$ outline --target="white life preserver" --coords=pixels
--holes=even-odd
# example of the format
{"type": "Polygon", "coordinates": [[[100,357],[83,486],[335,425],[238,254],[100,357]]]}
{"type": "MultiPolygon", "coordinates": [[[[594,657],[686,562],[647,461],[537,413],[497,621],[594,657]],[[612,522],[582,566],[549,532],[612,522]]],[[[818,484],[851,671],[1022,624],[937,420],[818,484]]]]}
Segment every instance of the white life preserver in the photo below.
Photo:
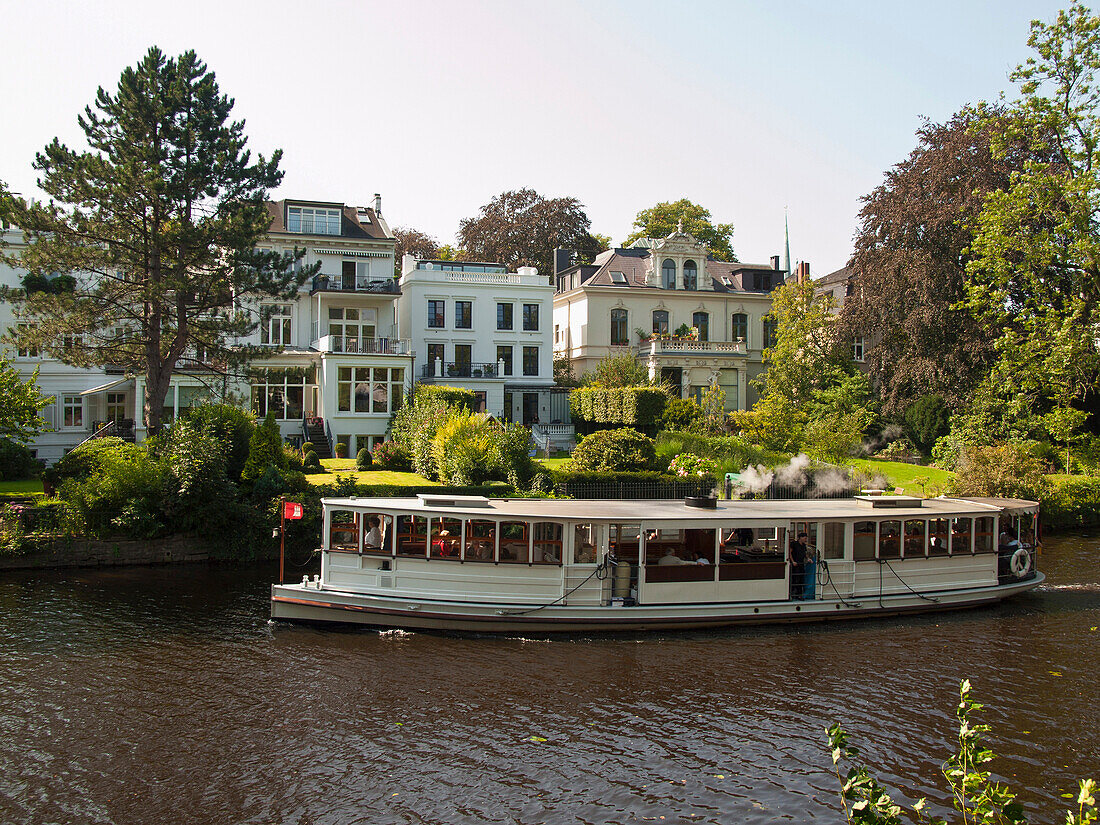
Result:
{"type": "Polygon", "coordinates": [[[1015,551],[1010,560],[1010,569],[1018,578],[1022,578],[1030,571],[1031,563],[1031,558],[1029,553],[1025,548],[1020,548],[1015,551]]]}

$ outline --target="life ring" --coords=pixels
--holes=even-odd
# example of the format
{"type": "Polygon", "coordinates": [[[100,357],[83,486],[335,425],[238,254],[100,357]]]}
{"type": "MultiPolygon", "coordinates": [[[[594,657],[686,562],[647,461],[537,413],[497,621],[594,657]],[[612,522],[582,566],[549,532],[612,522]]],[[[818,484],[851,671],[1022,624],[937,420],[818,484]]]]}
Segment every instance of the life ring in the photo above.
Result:
{"type": "Polygon", "coordinates": [[[1030,571],[1031,565],[1031,558],[1029,552],[1023,548],[1019,548],[1013,554],[1010,561],[1010,570],[1020,579],[1030,571]]]}

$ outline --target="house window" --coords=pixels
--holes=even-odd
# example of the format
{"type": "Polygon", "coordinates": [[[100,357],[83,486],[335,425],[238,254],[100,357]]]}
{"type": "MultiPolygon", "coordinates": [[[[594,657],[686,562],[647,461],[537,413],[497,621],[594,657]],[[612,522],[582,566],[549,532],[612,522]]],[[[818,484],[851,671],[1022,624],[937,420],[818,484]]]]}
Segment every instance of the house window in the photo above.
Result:
{"type": "Polygon", "coordinates": [[[513,330],[513,305],[510,303],[497,303],[497,330],[513,330]]]}
{"type": "Polygon", "coordinates": [[[748,335],[748,316],[743,313],[737,313],[732,315],[731,328],[731,333],[733,341],[741,340],[747,343],[748,335]]]}
{"type": "Polygon", "coordinates": [[[445,302],[442,300],[429,300],[427,310],[428,328],[443,328],[445,325],[445,302]]]}
{"type": "MultiPolygon", "coordinates": [[[[35,346],[27,346],[21,344],[17,349],[18,356],[24,358],[37,358],[40,354],[39,349],[35,346]]],[[[31,329],[29,324],[22,323],[18,325],[18,330],[20,337],[31,329]]]]}
{"type": "Polygon", "coordinates": [[[669,313],[665,310],[655,310],[652,314],[652,332],[655,334],[669,334],[669,313]]]}
{"type": "Polygon", "coordinates": [[[341,283],[340,288],[344,290],[362,290],[366,289],[371,280],[369,262],[363,261],[352,261],[344,260],[342,264],[341,283]]]}
{"type": "Polygon", "coordinates": [[[709,341],[709,314],[705,312],[695,312],[693,315],[693,325],[698,331],[698,341],[709,341]]]}
{"type": "Polygon", "coordinates": [[[436,371],[436,362],[438,361],[440,365],[439,369],[442,370],[445,359],[445,345],[440,343],[427,344],[427,355],[428,375],[432,377],[441,377],[442,373],[436,371]]]}
{"type": "Polygon", "coordinates": [[[281,377],[268,374],[256,380],[252,386],[252,411],[261,418],[271,411],[279,420],[300,420],[303,416],[303,408],[306,380],[304,375],[294,377],[285,372],[281,377]]]}
{"type": "Polygon", "coordinates": [[[62,397],[62,414],[63,427],[68,428],[79,428],[83,427],[83,398],[79,395],[66,395],[62,397]]]}
{"type": "Polygon", "coordinates": [[[340,367],[337,371],[337,409],[341,412],[372,413],[390,413],[400,408],[403,397],[404,385],[404,370],[399,368],[340,367]]]}
{"type": "Polygon", "coordinates": [[[763,345],[765,349],[774,347],[777,342],[777,337],[778,325],[776,320],[768,317],[763,318],[763,345]]]}
{"type": "Polygon", "coordinates": [[[459,300],[455,302],[455,329],[472,329],[472,302],[459,300]]]}
{"type": "Polygon", "coordinates": [[[333,343],[335,350],[341,352],[353,352],[368,351],[368,346],[366,342],[374,340],[375,328],[373,324],[361,323],[361,309],[349,307],[330,307],[328,311],[329,327],[329,335],[334,337],[333,343]]]}
{"type": "Polygon", "coordinates": [[[498,363],[503,360],[503,375],[508,376],[513,375],[513,346],[502,346],[498,345],[496,349],[498,363]]]}
{"type": "Polygon", "coordinates": [[[559,325],[554,325],[554,338],[555,344],[559,344],[561,341],[561,330],[559,325]]]}
{"type": "Polygon", "coordinates": [[[852,353],[853,360],[857,362],[863,362],[865,353],[865,339],[861,336],[857,336],[853,338],[852,353]]]}
{"type": "Polygon", "coordinates": [[[524,346],[522,355],[523,361],[523,376],[537,376],[539,372],[539,347],[535,346],[524,346]]]}
{"type": "Polygon", "coordinates": [[[539,327],[539,304],[523,304],[523,330],[528,331],[538,331],[539,327]]]}
{"type": "Polygon", "coordinates": [[[469,377],[471,373],[472,355],[472,345],[466,344],[456,344],[454,348],[455,352],[455,366],[457,375],[464,377],[469,377]]]}
{"type": "Polygon", "coordinates": [[[267,305],[261,308],[261,344],[272,346],[289,346],[291,342],[292,322],[290,305],[267,305]]]}
{"type": "Polygon", "coordinates": [[[665,259],[662,265],[662,286],[666,289],[675,289],[676,283],[676,266],[674,261],[670,259],[665,259]]]}
{"type": "Polygon", "coordinates": [[[611,322],[611,345],[628,345],[628,313],[626,309],[612,309],[610,314],[611,322]]]}
{"type": "Polygon", "coordinates": [[[340,235],[340,211],[335,209],[328,209],[288,206],[287,221],[288,231],[297,233],[325,235],[340,235]]]}
{"type": "Polygon", "coordinates": [[[683,271],[684,273],[684,289],[693,291],[697,290],[698,286],[697,266],[694,261],[689,260],[684,263],[683,271]]]}
{"type": "Polygon", "coordinates": [[[126,393],[107,393],[106,398],[106,416],[108,420],[117,422],[127,417],[126,414],[126,393]]]}

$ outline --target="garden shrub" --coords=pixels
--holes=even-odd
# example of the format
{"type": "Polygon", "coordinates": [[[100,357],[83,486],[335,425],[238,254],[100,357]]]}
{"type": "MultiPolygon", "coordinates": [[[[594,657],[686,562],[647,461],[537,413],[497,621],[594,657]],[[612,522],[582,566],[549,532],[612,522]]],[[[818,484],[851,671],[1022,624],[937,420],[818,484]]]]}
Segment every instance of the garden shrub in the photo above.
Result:
{"type": "Polygon", "coordinates": [[[413,398],[413,404],[423,399],[432,399],[437,400],[450,407],[456,407],[465,409],[470,412],[474,411],[477,401],[475,391],[468,389],[441,385],[423,384],[417,386],[413,398]]]}
{"type": "Polygon", "coordinates": [[[970,447],[965,450],[957,472],[954,487],[955,494],[967,496],[998,496],[1034,500],[1043,499],[1050,489],[1049,482],[1045,479],[1043,463],[1023,446],[1018,444],[1004,444],[987,447],[970,447]]]}
{"type": "Polygon", "coordinates": [[[490,449],[487,457],[488,469],[491,478],[506,480],[517,488],[526,483],[540,466],[530,458],[532,443],[530,430],[516,422],[502,423],[497,421],[492,428],[490,449]]]}
{"type": "Polygon", "coordinates": [[[1086,527],[1095,527],[1100,525],[1100,478],[1092,477],[1082,477],[1060,480],[1054,483],[1042,502],[1041,515],[1044,525],[1051,529],[1066,529],[1086,527]]]}
{"type": "MultiPolygon", "coordinates": [[[[413,470],[426,478],[435,478],[439,471],[433,447],[435,436],[440,427],[451,419],[453,412],[464,412],[468,415],[473,403],[451,403],[455,397],[466,399],[448,392],[440,392],[436,390],[453,390],[457,389],[431,386],[419,386],[416,391],[412,403],[404,406],[395,414],[391,423],[391,437],[410,453],[413,470]]],[[[461,390],[461,392],[473,397],[472,391],[461,390]]]]}
{"type": "MultiPolygon", "coordinates": [[[[87,454],[80,461],[85,465],[80,475],[71,475],[61,482],[60,496],[67,504],[77,532],[100,538],[118,535],[140,538],[151,537],[163,531],[165,524],[162,510],[165,476],[164,466],[142,447],[113,438],[117,443],[92,451],[96,463],[88,469],[87,454]]],[[[93,441],[69,454],[80,452],[97,442],[93,441]]]]}
{"type": "Polygon", "coordinates": [[[581,387],[570,392],[570,413],[575,426],[584,432],[617,427],[627,427],[656,435],[660,418],[669,396],[663,389],[650,387],[623,387],[615,388],[581,387]]]}
{"type": "Polygon", "coordinates": [[[228,479],[235,482],[240,479],[249,454],[250,439],[256,427],[255,416],[250,412],[228,403],[204,402],[190,409],[186,414],[185,420],[191,422],[198,430],[212,435],[222,446],[226,463],[225,473],[228,479]]]}
{"type": "Polygon", "coordinates": [[[904,413],[904,422],[906,433],[912,443],[925,455],[930,454],[938,439],[947,434],[950,428],[950,412],[944,398],[938,395],[926,395],[917,399],[904,413]]]}
{"type": "Polygon", "coordinates": [[[302,472],[306,474],[315,474],[325,472],[315,451],[310,451],[303,456],[302,465],[302,472]]]}
{"type": "Polygon", "coordinates": [[[55,465],[55,476],[58,483],[68,479],[83,479],[88,477],[110,457],[130,455],[135,450],[144,452],[143,449],[118,437],[105,437],[89,441],[66,453],[55,465]]]}
{"type": "Polygon", "coordinates": [[[356,455],[356,464],[358,470],[363,471],[371,469],[373,463],[373,459],[370,450],[366,448],[361,448],[356,455]]]}
{"type": "Polygon", "coordinates": [[[235,497],[236,489],[226,476],[225,444],[211,431],[199,429],[197,424],[189,419],[181,419],[170,428],[162,454],[165,469],[164,508],[167,523],[173,530],[188,531],[202,526],[206,532],[219,533],[232,526],[224,521],[226,512],[224,504],[235,497]]]}
{"type": "Polygon", "coordinates": [[[300,448],[301,455],[304,457],[306,453],[312,451],[316,451],[313,443],[309,441],[304,441],[300,448]]]}
{"type": "Polygon", "coordinates": [[[717,463],[712,459],[686,452],[673,457],[668,466],[668,474],[680,477],[707,477],[714,478],[718,472],[717,463]]]}
{"type": "Polygon", "coordinates": [[[343,459],[347,457],[348,449],[348,445],[343,442],[337,442],[334,447],[335,458],[343,459]]]}
{"type": "Polygon", "coordinates": [[[282,467],[284,462],[283,441],[273,412],[269,412],[261,425],[252,432],[249,443],[248,457],[241,475],[242,482],[253,482],[263,474],[269,464],[273,464],[277,467],[282,467]]]}
{"type": "Polygon", "coordinates": [[[448,421],[439,427],[432,444],[438,479],[441,483],[468,485],[484,481],[488,475],[488,455],[492,439],[492,424],[486,414],[468,414],[456,409],[448,421]]]}
{"type": "Polygon", "coordinates": [[[660,430],[675,431],[691,431],[698,427],[703,417],[703,411],[699,404],[692,399],[670,398],[667,402],[659,420],[660,430]]]}
{"type": "Polygon", "coordinates": [[[649,469],[655,464],[656,457],[654,441],[631,427],[595,432],[586,437],[574,451],[570,465],[574,471],[619,471],[649,469]]]}
{"type": "Polygon", "coordinates": [[[40,465],[26,446],[10,439],[0,438],[0,479],[11,480],[24,479],[34,477],[40,469],[40,465]]]}
{"type": "Polygon", "coordinates": [[[412,466],[410,454],[406,448],[394,441],[376,443],[373,454],[374,463],[378,466],[389,470],[406,472],[411,470],[412,466]]]}
{"type": "Polygon", "coordinates": [[[656,442],[656,451],[660,463],[666,465],[678,454],[687,452],[713,459],[716,463],[720,473],[737,472],[748,466],[759,464],[771,465],[780,463],[786,459],[786,455],[765,450],[737,436],[717,436],[679,431],[681,432],[663,432],[658,435],[656,442]]]}

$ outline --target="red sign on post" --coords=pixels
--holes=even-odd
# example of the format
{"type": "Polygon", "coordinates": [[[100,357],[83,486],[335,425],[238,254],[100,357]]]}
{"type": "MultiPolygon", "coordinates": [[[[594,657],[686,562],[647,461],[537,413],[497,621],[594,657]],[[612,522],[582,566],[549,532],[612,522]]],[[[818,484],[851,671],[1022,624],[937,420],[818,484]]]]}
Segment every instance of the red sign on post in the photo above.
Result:
{"type": "Polygon", "coordinates": [[[303,508],[300,503],[290,502],[284,502],[284,518],[288,520],[299,520],[303,518],[303,508]]]}

